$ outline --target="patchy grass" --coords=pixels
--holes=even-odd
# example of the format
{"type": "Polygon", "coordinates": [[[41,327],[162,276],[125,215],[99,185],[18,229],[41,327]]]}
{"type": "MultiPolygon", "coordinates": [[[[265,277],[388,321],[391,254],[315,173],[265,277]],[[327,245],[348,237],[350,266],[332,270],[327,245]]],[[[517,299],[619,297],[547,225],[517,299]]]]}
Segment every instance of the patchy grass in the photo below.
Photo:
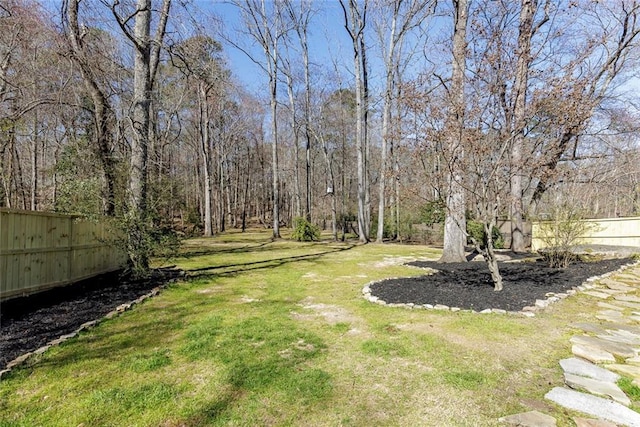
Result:
{"type": "Polygon", "coordinates": [[[617,384],[624,393],[628,396],[631,401],[630,408],[640,413],[640,387],[634,384],[632,379],[628,377],[622,377],[618,380],[617,384]]]}
{"type": "Polygon", "coordinates": [[[0,426],[220,426],[227,425],[358,426],[419,425],[430,426],[492,426],[500,416],[536,409],[557,417],[560,425],[571,425],[567,414],[544,402],[543,395],[563,380],[557,361],[570,354],[568,323],[578,319],[586,301],[575,297],[564,300],[534,319],[500,315],[484,315],[389,308],[369,303],[360,296],[362,287],[373,280],[422,274],[420,270],[402,265],[410,259],[439,257],[438,251],[421,246],[381,245],[357,245],[353,243],[272,241],[267,230],[243,233],[235,232],[208,239],[194,239],[185,243],[183,256],[169,261],[189,271],[187,279],[166,289],[162,294],[50,351],[0,382],[0,426]]]}

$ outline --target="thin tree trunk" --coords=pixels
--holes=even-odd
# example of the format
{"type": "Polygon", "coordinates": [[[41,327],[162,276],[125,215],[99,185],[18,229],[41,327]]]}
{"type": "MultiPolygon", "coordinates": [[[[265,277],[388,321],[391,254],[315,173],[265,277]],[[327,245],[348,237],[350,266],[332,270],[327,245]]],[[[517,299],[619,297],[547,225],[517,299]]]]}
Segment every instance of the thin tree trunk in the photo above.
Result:
{"type": "Polygon", "coordinates": [[[368,114],[367,110],[368,92],[366,61],[363,33],[366,23],[366,12],[367,2],[364,3],[364,11],[360,12],[358,3],[353,0],[349,0],[348,12],[343,0],[339,0],[344,14],[345,27],[352,40],[355,81],[356,109],[356,144],[358,188],[357,193],[358,215],[358,230],[359,240],[363,243],[369,243],[370,223],[370,200],[368,184],[367,156],[368,152],[367,133],[367,122],[368,114]]]}
{"type": "Polygon", "coordinates": [[[311,221],[312,217],[311,206],[311,146],[310,123],[311,92],[309,70],[309,63],[306,26],[303,32],[302,47],[305,81],[305,108],[304,112],[305,116],[305,136],[306,142],[305,149],[306,171],[306,220],[311,221]]]}
{"type": "Polygon", "coordinates": [[[401,242],[403,237],[400,229],[400,210],[401,206],[400,193],[400,175],[399,156],[395,147],[393,140],[390,148],[391,152],[391,156],[393,160],[394,180],[395,207],[395,239],[401,242]]]}
{"type": "Polygon", "coordinates": [[[301,198],[301,191],[299,173],[299,131],[297,126],[296,113],[296,107],[293,90],[293,80],[290,69],[286,74],[287,84],[287,91],[289,100],[290,114],[290,125],[294,140],[294,201],[295,211],[294,215],[298,217],[302,215],[301,198]]]}
{"type": "Polygon", "coordinates": [[[274,75],[270,82],[271,88],[271,100],[270,102],[272,118],[271,120],[272,138],[272,192],[273,204],[272,208],[273,216],[273,238],[280,238],[279,225],[279,216],[280,218],[279,207],[280,195],[278,151],[278,139],[277,134],[278,130],[277,119],[277,87],[276,78],[274,75]]]}
{"type": "Polygon", "coordinates": [[[203,178],[204,184],[203,193],[204,197],[203,206],[204,236],[209,237],[213,235],[212,203],[211,196],[212,192],[211,179],[211,143],[209,125],[210,121],[209,114],[209,108],[207,100],[206,91],[201,83],[199,89],[200,118],[199,122],[200,132],[200,142],[202,161],[203,178]]]}
{"type": "Polygon", "coordinates": [[[337,241],[337,210],[335,192],[335,180],[331,156],[329,152],[327,141],[322,138],[322,147],[326,165],[326,169],[328,174],[328,184],[329,188],[327,194],[331,199],[331,213],[332,235],[334,241],[337,241]]]}
{"type": "Polygon", "coordinates": [[[34,211],[38,210],[38,155],[39,151],[38,140],[39,140],[38,133],[38,116],[37,112],[34,112],[33,135],[32,143],[31,164],[31,182],[30,205],[30,209],[34,211]]]}
{"type": "Polygon", "coordinates": [[[389,41],[387,56],[385,59],[386,76],[385,83],[382,130],[381,155],[381,159],[379,183],[379,189],[378,224],[376,241],[382,244],[384,235],[385,207],[385,191],[387,171],[387,147],[391,144],[390,139],[390,135],[391,107],[394,81],[393,77],[394,69],[393,59],[396,47],[396,37],[397,13],[394,13],[389,41]]]}

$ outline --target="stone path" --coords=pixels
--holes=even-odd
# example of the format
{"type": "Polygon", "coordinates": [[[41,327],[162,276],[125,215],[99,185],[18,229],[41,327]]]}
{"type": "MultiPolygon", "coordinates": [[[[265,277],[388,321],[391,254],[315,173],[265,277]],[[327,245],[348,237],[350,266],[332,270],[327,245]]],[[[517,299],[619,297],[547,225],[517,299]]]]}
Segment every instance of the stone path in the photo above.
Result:
{"type": "MultiPolygon", "coordinates": [[[[593,322],[581,322],[570,325],[581,332],[570,338],[574,357],[560,361],[564,376],[565,387],[556,387],[546,394],[545,398],[567,409],[585,414],[585,417],[577,417],[573,419],[578,427],[604,427],[619,426],[640,427],[640,413],[629,408],[631,401],[617,383],[624,376],[632,379],[632,384],[640,387],[640,286],[640,265],[636,264],[598,278],[591,279],[577,289],[587,295],[599,299],[598,306],[600,310],[594,314],[593,322]]],[[[535,411],[500,418],[501,423],[512,426],[524,426],[537,427],[556,426],[556,420],[548,415],[535,411]]]]}

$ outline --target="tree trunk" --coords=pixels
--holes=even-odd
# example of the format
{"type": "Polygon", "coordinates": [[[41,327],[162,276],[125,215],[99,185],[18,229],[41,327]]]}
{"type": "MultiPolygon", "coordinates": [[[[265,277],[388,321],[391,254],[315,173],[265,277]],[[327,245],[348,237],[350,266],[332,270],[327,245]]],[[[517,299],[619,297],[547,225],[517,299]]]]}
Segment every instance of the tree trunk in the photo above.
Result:
{"type": "Polygon", "coordinates": [[[31,166],[31,182],[30,205],[30,209],[34,211],[38,210],[38,154],[39,150],[38,141],[39,140],[38,133],[38,116],[37,112],[34,112],[33,135],[32,141],[31,166]]]}
{"type": "Polygon", "coordinates": [[[302,216],[301,197],[301,191],[299,173],[299,130],[297,126],[296,111],[296,107],[293,88],[293,79],[291,75],[292,70],[288,69],[286,73],[287,87],[287,91],[289,100],[290,116],[290,125],[293,136],[294,148],[294,177],[293,175],[294,183],[294,216],[298,217],[302,216]]]}
{"type": "Polygon", "coordinates": [[[378,218],[376,242],[382,243],[383,241],[385,214],[385,190],[387,171],[387,148],[391,143],[390,131],[391,111],[394,87],[394,69],[395,65],[393,61],[396,45],[396,29],[398,14],[394,13],[392,20],[392,24],[387,55],[385,62],[386,79],[385,83],[382,128],[381,157],[379,184],[379,195],[378,218]]]}
{"type": "Polygon", "coordinates": [[[201,82],[199,86],[200,121],[199,125],[200,129],[200,141],[204,187],[203,190],[204,199],[203,204],[204,236],[209,237],[213,235],[212,203],[211,196],[212,192],[211,183],[211,154],[210,156],[211,147],[209,125],[210,120],[209,115],[209,107],[208,105],[206,91],[201,82]]]}
{"type": "Polygon", "coordinates": [[[95,132],[95,142],[94,149],[100,160],[106,180],[105,215],[110,216],[115,215],[116,169],[116,162],[111,154],[111,137],[110,114],[112,110],[106,95],[98,85],[94,72],[89,65],[85,57],[85,48],[81,40],[81,32],[78,19],[78,7],[81,0],[71,0],[67,3],[66,16],[69,27],[68,37],[71,49],[71,57],[78,66],[82,76],[85,87],[92,100],[95,132]]]}
{"type": "MultiPolygon", "coordinates": [[[[369,243],[370,225],[370,203],[368,183],[367,156],[368,152],[367,133],[367,120],[368,116],[367,107],[368,88],[364,37],[363,33],[366,23],[365,19],[366,13],[358,10],[358,3],[354,1],[349,1],[348,12],[343,0],[339,0],[344,13],[345,27],[352,40],[355,81],[356,109],[356,143],[357,165],[357,177],[358,233],[360,242],[369,243]]],[[[366,12],[367,3],[363,6],[366,12]]]]}
{"type": "Polygon", "coordinates": [[[136,42],[136,48],[134,52],[133,112],[132,116],[133,134],[131,141],[131,150],[129,192],[129,219],[130,223],[129,250],[130,261],[135,272],[143,272],[148,270],[149,256],[145,241],[147,213],[147,167],[151,93],[150,62],[150,46],[151,0],[138,0],[134,28],[134,35],[136,42]]]}
{"type": "Polygon", "coordinates": [[[443,254],[439,262],[462,262],[466,261],[464,248],[466,240],[465,197],[463,182],[463,165],[464,153],[462,147],[462,139],[464,135],[464,121],[465,99],[464,90],[466,63],[466,30],[468,18],[468,0],[453,0],[454,8],[454,22],[452,76],[451,86],[449,90],[451,99],[450,111],[447,120],[447,145],[445,149],[450,167],[448,175],[448,191],[446,199],[447,210],[444,229],[444,243],[443,254]]]}
{"type": "Polygon", "coordinates": [[[523,157],[524,135],[526,123],[526,98],[528,83],[528,76],[531,59],[531,39],[533,35],[533,21],[537,8],[537,0],[522,0],[519,25],[518,54],[514,87],[515,96],[514,109],[514,133],[511,154],[512,165],[511,182],[511,250],[515,252],[522,252],[526,250],[523,219],[524,214],[523,201],[523,157]]]}
{"type": "Polygon", "coordinates": [[[278,138],[277,134],[278,130],[277,121],[277,84],[275,75],[270,78],[271,94],[271,99],[270,104],[272,117],[271,121],[272,137],[272,173],[273,223],[273,238],[276,239],[280,238],[279,225],[280,216],[279,209],[280,193],[279,185],[279,180],[278,145],[278,138]]]}
{"type": "Polygon", "coordinates": [[[337,234],[337,209],[335,193],[335,181],[332,162],[327,142],[323,137],[322,141],[322,145],[328,176],[328,185],[327,194],[331,199],[331,213],[332,235],[334,241],[338,241],[337,234]]]}

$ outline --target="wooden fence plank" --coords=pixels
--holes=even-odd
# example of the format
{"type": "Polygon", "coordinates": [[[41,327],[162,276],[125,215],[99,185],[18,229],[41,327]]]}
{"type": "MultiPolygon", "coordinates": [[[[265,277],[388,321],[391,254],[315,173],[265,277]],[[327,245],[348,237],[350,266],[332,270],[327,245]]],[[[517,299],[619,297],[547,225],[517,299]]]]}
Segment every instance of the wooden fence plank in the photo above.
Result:
{"type": "Polygon", "coordinates": [[[0,299],[6,299],[35,292],[122,268],[127,260],[125,254],[107,242],[105,238],[108,234],[105,223],[86,221],[70,215],[0,209],[0,299]]]}

